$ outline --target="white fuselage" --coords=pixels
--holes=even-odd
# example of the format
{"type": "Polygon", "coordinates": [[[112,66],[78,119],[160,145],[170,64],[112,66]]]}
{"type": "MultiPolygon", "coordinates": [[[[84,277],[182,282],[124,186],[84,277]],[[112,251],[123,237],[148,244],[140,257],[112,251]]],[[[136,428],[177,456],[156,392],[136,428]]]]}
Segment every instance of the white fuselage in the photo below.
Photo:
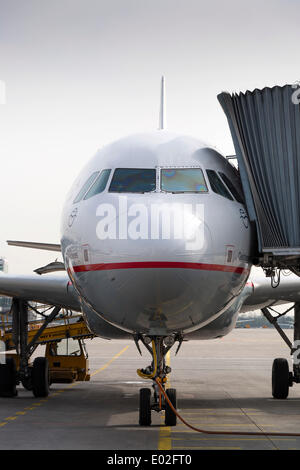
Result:
{"type": "Polygon", "coordinates": [[[187,333],[195,331],[211,323],[235,304],[248,278],[251,266],[252,233],[244,205],[236,199],[221,177],[227,177],[239,192],[240,184],[237,172],[217,151],[192,138],[173,135],[163,130],[153,133],[125,138],[105,147],[87,164],[72,187],[63,210],[61,246],[65,264],[74,285],[81,297],[84,313],[89,313],[127,332],[154,335],[167,335],[171,333],[187,333]],[[145,170],[151,189],[113,191],[116,168],[128,172],[145,170]],[[171,179],[178,176],[199,174],[199,168],[204,179],[193,191],[181,191],[171,179]],[[105,184],[98,193],[92,194],[98,183],[101,176],[105,184]],[[175,191],[164,190],[167,184],[175,186],[175,191]],[[222,184],[226,189],[227,197],[222,194],[222,184]],[[81,191],[88,179],[85,191],[81,191]],[[163,183],[169,177],[171,182],[163,183]]]}

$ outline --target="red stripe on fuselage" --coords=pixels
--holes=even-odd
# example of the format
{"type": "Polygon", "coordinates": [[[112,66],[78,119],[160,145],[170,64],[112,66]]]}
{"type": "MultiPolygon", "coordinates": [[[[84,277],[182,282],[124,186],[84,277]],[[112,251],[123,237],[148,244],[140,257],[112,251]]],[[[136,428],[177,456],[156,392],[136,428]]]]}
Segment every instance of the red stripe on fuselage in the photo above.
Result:
{"type": "Polygon", "coordinates": [[[105,263],[73,266],[74,272],[79,272],[98,271],[118,269],[131,269],[168,268],[191,269],[204,270],[209,271],[213,271],[230,272],[240,274],[246,273],[250,270],[242,267],[224,265],[212,264],[199,263],[183,262],[163,262],[150,261],[148,262],[133,262],[111,263],[105,263]]]}

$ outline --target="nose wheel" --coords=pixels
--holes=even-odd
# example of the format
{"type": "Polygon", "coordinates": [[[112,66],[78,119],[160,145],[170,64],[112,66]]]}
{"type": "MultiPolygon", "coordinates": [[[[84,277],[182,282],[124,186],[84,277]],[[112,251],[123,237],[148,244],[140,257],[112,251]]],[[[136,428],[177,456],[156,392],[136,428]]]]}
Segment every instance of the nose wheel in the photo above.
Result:
{"type": "MultiPolygon", "coordinates": [[[[176,426],[177,422],[177,417],[176,415],[171,408],[168,402],[165,399],[165,425],[168,426],[176,426]]],[[[176,389],[171,388],[166,390],[166,393],[173,406],[176,410],[177,406],[176,391],[176,389]]]]}
{"type": "MultiPolygon", "coordinates": [[[[165,410],[165,426],[176,426],[177,422],[177,418],[176,415],[165,398],[161,397],[161,403],[159,404],[156,400],[151,398],[151,389],[147,388],[140,389],[139,404],[139,426],[151,426],[151,410],[158,412],[164,410],[165,410]]],[[[176,389],[167,389],[166,393],[174,408],[177,409],[176,389]]]]}
{"type": "Polygon", "coordinates": [[[142,426],[150,426],[151,424],[151,390],[147,388],[141,388],[140,391],[139,412],[139,424],[142,426]]]}
{"type": "MultiPolygon", "coordinates": [[[[177,422],[177,418],[172,408],[173,407],[176,411],[177,404],[176,389],[172,388],[166,388],[167,382],[167,374],[171,373],[171,368],[166,365],[165,356],[175,342],[174,338],[172,342],[169,338],[169,344],[165,345],[166,341],[165,337],[160,337],[146,338],[141,337],[139,338],[153,357],[152,364],[145,369],[138,369],[137,372],[140,377],[144,379],[152,380],[153,394],[150,388],[141,388],[139,394],[139,424],[142,426],[151,426],[151,412],[154,411],[158,412],[165,411],[165,426],[175,426],[177,422]],[[166,394],[167,399],[157,383],[158,380],[166,394]],[[152,348],[150,347],[150,343],[152,343],[152,348]],[[169,402],[171,403],[172,407],[170,406],[169,402]]],[[[141,353],[140,349],[136,340],[136,342],[139,352],[141,353]]],[[[181,340],[177,351],[178,352],[181,342],[181,340]]]]}

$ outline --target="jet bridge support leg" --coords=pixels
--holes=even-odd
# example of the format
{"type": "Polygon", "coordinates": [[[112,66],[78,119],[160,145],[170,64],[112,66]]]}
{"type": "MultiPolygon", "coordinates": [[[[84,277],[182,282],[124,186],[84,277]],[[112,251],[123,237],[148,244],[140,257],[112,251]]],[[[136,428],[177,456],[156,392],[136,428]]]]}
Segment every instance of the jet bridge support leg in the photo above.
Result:
{"type": "Polygon", "coordinates": [[[283,358],[276,358],[273,363],[272,372],[272,393],[274,398],[281,399],[287,398],[289,392],[289,388],[295,383],[300,383],[300,303],[295,303],[293,307],[290,308],[283,313],[277,313],[277,316],[273,316],[270,312],[268,308],[263,308],[262,312],[269,322],[274,326],[289,348],[290,350],[290,354],[293,355],[293,372],[289,372],[289,365],[287,359],[283,358]],[[290,340],[283,330],[278,324],[277,320],[291,310],[294,307],[294,345],[290,340]]]}
{"type": "Polygon", "coordinates": [[[294,337],[293,358],[293,381],[297,383],[300,383],[300,303],[295,303],[294,308],[294,337]]]}

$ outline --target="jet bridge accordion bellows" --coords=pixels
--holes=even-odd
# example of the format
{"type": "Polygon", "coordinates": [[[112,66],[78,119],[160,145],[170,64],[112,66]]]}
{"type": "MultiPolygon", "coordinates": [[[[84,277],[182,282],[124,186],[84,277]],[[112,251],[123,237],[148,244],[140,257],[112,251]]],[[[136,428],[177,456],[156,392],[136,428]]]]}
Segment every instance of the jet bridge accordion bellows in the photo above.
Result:
{"type": "Polygon", "coordinates": [[[299,274],[300,258],[300,106],[300,89],[298,85],[287,85],[282,87],[278,86],[236,94],[231,94],[224,92],[218,95],[218,99],[227,117],[237,156],[242,183],[249,217],[256,224],[259,254],[273,266],[290,268],[299,274]]]}

